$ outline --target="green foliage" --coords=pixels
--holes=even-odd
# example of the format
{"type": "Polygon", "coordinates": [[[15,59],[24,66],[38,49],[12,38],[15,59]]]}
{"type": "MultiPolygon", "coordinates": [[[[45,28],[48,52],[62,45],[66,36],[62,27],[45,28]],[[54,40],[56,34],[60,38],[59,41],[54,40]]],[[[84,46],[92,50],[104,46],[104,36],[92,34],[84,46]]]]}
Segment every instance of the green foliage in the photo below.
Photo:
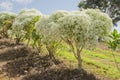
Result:
{"type": "Polygon", "coordinates": [[[40,54],[41,51],[42,43],[41,39],[44,37],[42,35],[36,32],[36,30],[35,28],[32,32],[31,36],[32,35],[31,39],[32,37],[32,44],[33,48],[36,48],[40,54]]]}
{"type": "Polygon", "coordinates": [[[29,25],[29,27],[25,27],[25,29],[26,33],[25,38],[28,38],[26,39],[30,38],[30,36],[34,28],[35,24],[39,19],[39,16],[37,16],[34,18],[33,19],[29,25]]]}
{"type": "Polygon", "coordinates": [[[112,50],[112,53],[114,60],[116,66],[120,73],[120,68],[119,67],[115,56],[113,52],[114,51],[117,49],[120,44],[120,32],[119,34],[115,28],[114,30],[109,37],[112,39],[107,42],[109,46],[109,48],[113,49],[112,50]]]}
{"type": "Polygon", "coordinates": [[[109,37],[110,37],[110,40],[106,43],[108,43],[110,49],[111,48],[112,50],[116,50],[120,45],[120,33],[118,33],[118,32],[115,28],[114,30],[109,37]]]}
{"type": "MultiPolygon", "coordinates": [[[[26,27],[26,31],[25,38],[28,39],[28,46],[31,38],[32,38],[36,40],[36,38],[34,38],[35,35],[33,31],[34,29],[35,23],[39,20],[40,16],[36,16],[31,22],[29,25],[29,27],[26,27]],[[33,32],[33,33],[32,34],[32,32],[33,32]]],[[[37,35],[36,36],[37,38],[37,35]]],[[[35,42],[34,41],[34,43],[35,43],[35,42]]]]}
{"type": "Polygon", "coordinates": [[[14,20],[16,16],[16,14],[8,12],[0,12],[0,32],[3,37],[8,37],[8,30],[10,30],[14,20]]]}
{"type": "Polygon", "coordinates": [[[38,11],[34,9],[25,9],[27,10],[22,10],[18,15],[16,18],[14,24],[13,22],[12,31],[13,35],[17,36],[16,37],[16,41],[18,44],[21,40],[25,39],[28,39],[28,45],[30,40],[30,39],[32,31],[33,31],[35,24],[39,19],[39,18],[41,15],[42,14],[38,11]]]}

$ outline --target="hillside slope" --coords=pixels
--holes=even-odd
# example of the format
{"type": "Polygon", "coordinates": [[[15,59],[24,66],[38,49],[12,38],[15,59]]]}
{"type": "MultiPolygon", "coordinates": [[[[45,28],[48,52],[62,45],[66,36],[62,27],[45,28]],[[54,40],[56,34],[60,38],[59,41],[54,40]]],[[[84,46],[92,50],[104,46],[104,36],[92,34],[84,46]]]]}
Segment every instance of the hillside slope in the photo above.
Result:
{"type": "MultiPolygon", "coordinates": [[[[83,65],[84,71],[82,75],[78,70],[75,69],[77,65],[77,62],[73,55],[70,51],[69,48],[64,48],[62,51],[61,49],[57,55],[55,56],[59,58],[59,62],[58,64],[54,64],[49,58],[48,56],[39,55],[36,50],[35,50],[30,47],[29,48],[25,46],[26,45],[22,43],[19,45],[15,45],[15,44],[14,40],[6,39],[0,39],[0,80],[9,80],[9,78],[12,80],[69,80],[73,79],[78,80],[119,80],[120,76],[120,75],[114,64],[114,60],[111,54],[111,52],[104,44],[100,44],[98,48],[97,48],[93,51],[88,50],[84,50],[82,54],[83,65]]],[[[117,62],[120,66],[120,54],[119,50],[118,52],[114,52],[115,55],[117,60],[117,62]]]]}

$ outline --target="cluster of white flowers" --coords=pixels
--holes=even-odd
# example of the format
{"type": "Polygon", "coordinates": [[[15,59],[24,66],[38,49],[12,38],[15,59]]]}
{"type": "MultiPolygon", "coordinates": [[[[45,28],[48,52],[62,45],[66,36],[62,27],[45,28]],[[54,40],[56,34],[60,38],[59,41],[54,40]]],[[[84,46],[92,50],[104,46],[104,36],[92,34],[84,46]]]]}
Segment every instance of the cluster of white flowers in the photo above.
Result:
{"type": "Polygon", "coordinates": [[[61,28],[60,26],[60,31],[62,35],[63,38],[67,40],[75,41],[80,42],[76,44],[80,45],[84,44],[83,41],[84,41],[88,38],[88,34],[90,33],[88,33],[91,27],[91,18],[88,16],[90,15],[88,15],[83,12],[79,12],[81,11],[77,12],[72,12],[67,15],[64,17],[59,19],[59,21],[61,28]]]}
{"type": "Polygon", "coordinates": [[[87,10],[77,11],[71,12],[65,16],[59,19],[58,21],[60,25],[60,31],[62,35],[63,38],[68,40],[72,40],[73,41],[77,43],[75,44],[81,45],[79,46],[83,45],[87,47],[90,43],[90,45],[95,44],[97,44],[94,42],[97,42],[98,38],[98,37],[102,37],[108,34],[109,34],[110,31],[112,26],[112,21],[110,17],[106,14],[101,12],[101,11],[93,9],[85,9],[87,10]]]}
{"type": "Polygon", "coordinates": [[[44,15],[42,16],[41,16],[40,20],[36,23],[35,28],[38,34],[42,35],[43,36],[41,42],[42,40],[44,44],[45,43],[51,45],[53,44],[53,42],[57,41],[55,40],[59,41],[60,40],[59,37],[60,37],[59,32],[58,24],[57,24],[49,18],[51,17],[49,16],[44,15]]]}
{"type": "Polygon", "coordinates": [[[94,28],[97,35],[102,36],[107,35],[109,32],[110,34],[111,28],[112,25],[113,27],[112,20],[107,14],[101,12],[100,10],[96,9],[85,9],[87,10],[82,10],[91,17],[92,21],[92,25],[94,28]]]}
{"type": "Polygon", "coordinates": [[[69,12],[63,10],[59,10],[57,11],[56,11],[50,15],[50,19],[55,22],[57,22],[58,19],[63,17],[69,14],[69,12]]]}

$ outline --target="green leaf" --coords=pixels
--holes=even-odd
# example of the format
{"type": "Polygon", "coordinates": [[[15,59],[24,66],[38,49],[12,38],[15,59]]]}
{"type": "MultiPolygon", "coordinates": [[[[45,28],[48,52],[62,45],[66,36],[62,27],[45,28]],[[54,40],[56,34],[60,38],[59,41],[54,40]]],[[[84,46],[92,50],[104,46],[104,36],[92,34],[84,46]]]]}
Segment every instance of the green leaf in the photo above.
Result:
{"type": "Polygon", "coordinates": [[[114,30],[109,37],[112,39],[110,40],[106,43],[110,46],[108,47],[112,49],[112,50],[116,50],[117,49],[119,44],[120,44],[120,33],[118,33],[118,32],[115,28],[114,30]]]}

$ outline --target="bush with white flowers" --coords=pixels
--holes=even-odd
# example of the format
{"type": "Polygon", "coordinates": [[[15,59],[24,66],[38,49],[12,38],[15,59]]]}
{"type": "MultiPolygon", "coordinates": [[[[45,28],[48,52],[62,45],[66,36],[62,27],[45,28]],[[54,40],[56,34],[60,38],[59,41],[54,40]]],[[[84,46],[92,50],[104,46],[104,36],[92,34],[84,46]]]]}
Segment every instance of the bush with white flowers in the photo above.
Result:
{"type": "Polygon", "coordinates": [[[61,40],[60,37],[59,30],[58,26],[59,28],[58,24],[57,24],[51,20],[49,16],[42,16],[40,20],[36,23],[35,28],[37,33],[41,36],[42,36],[38,44],[41,46],[43,45],[41,44],[45,45],[47,50],[48,50],[50,58],[54,60],[55,60],[55,59],[54,55],[61,40]]]}
{"type": "Polygon", "coordinates": [[[101,12],[100,10],[96,9],[87,9],[82,11],[84,11],[84,12],[90,16],[92,20],[92,24],[95,30],[93,30],[94,32],[94,34],[98,35],[99,38],[104,38],[104,36],[106,36],[110,33],[111,29],[111,25],[112,26],[114,25],[110,22],[112,21],[110,17],[106,14],[101,12]]]}
{"type": "Polygon", "coordinates": [[[74,12],[72,12],[67,15],[63,17],[58,20],[60,28],[61,36],[64,41],[71,47],[72,51],[78,62],[78,69],[81,70],[82,68],[82,64],[81,53],[84,48],[90,48],[98,42],[98,37],[106,35],[110,32],[112,25],[112,21],[110,17],[108,15],[97,10],[89,9],[86,10],[74,12]]]}

